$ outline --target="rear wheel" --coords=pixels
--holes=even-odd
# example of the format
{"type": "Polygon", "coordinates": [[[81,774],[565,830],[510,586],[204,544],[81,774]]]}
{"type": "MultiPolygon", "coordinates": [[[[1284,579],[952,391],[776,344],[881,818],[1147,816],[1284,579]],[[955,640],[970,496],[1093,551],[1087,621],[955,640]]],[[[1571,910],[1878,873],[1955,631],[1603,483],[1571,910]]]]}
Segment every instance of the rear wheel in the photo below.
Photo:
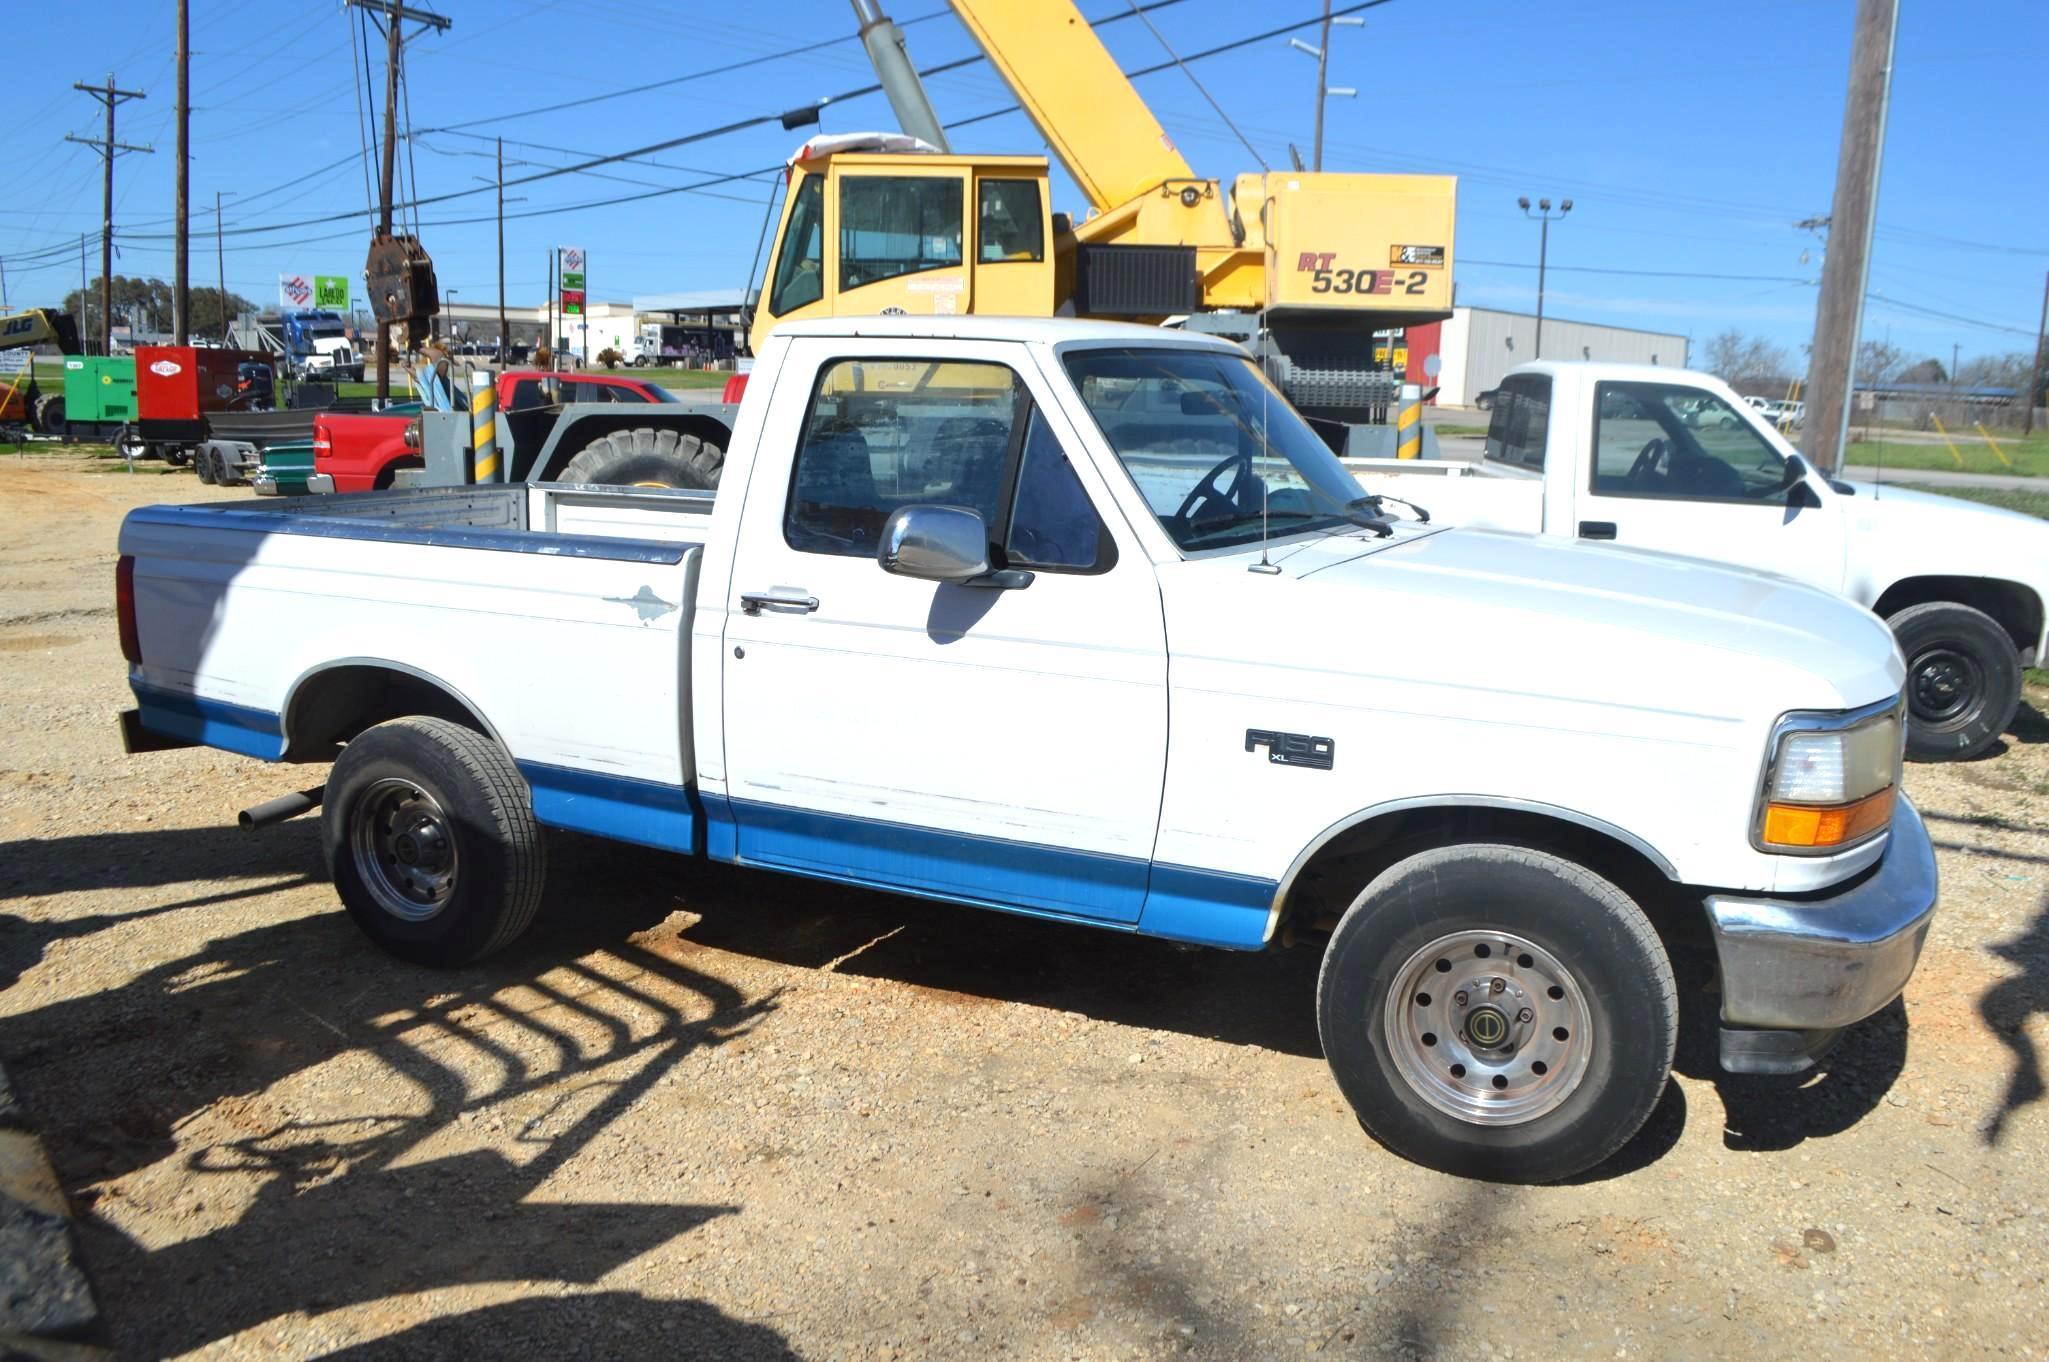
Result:
{"type": "Polygon", "coordinates": [[[2017,712],[2021,690],[2021,668],[2014,642],[1994,619],[1975,608],[1952,602],[1930,602],[1908,607],[1887,618],[1907,662],[1908,729],[1906,755],[1924,761],[1963,760],[1978,756],[1996,743],[2017,712]]]}
{"type": "Polygon", "coordinates": [[[667,429],[638,428],[597,436],[564,466],[557,481],[570,483],[704,489],[716,489],[725,457],[721,449],[694,436],[667,429]]]}
{"type": "Polygon", "coordinates": [[[413,716],[378,725],[350,740],[332,767],[323,803],[322,838],[330,873],[346,909],[366,934],[389,952],[416,963],[446,967],[466,963],[507,946],[530,926],[539,906],[546,868],[545,849],[526,785],[506,752],[485,736],[446,720],[413,716]]]}
{"type": "Polygon", "coordinates": [[[126,460],[133,461],[145,458],[148,454],[148,447],[137,428],[133,424],[122,426],[116,433],[113,443],[117,453],[126,460]]]}
{"type": "Polygon", "coordinates": [[[38,399],[34,413],[36,427],[42,434],[55,436],[63,434],[66,423],[66,413],[65,400],[61,394],[47,394],[38,399]]]}
{"type": "Polygon", "coordinates": [[[211,485],[216,483],[217,477],[209,449],[202,447],[196,453],[194,460],[195,471],[200,481],[205,484],[211,485]]]}
{"type": "Polygon", "coordinates": [[[1594,1167],[1621,1147],[1645,1122],[1667,1083],[1676,1041],[1678,996],[1669,960],[1642,911],[1614,885],[1552,854],[1504,844],[1426,850],[1378,875],[1344,915],[1327,948],[1318,987],[1318,1027],[1332,1072],[1368,1132],[1401,1156],[1447,1172],[1509,1181],[1550,1182],[1594,1167]]]}

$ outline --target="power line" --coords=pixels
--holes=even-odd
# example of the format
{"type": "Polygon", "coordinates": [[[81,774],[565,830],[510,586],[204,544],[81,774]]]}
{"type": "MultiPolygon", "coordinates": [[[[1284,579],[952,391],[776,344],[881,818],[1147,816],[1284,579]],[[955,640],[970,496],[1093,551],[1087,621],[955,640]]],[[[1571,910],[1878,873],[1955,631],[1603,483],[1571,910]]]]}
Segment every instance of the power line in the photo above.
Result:
{"type": "MultiPolygon", "coordinates": [[[[1664,278],[1729,282],[1752,282],[1813,285],[1816,281],[1808,277],[1684,271],[1646,270],[1621,268],[1557,265],[1548,267],[1551,271],[1605,275],[1664,278]]],[[[1526,270],[1537,270],[1538,266],[1530,263],[1480,259],[1461,255],[1455,264],[1526,270]]]]}

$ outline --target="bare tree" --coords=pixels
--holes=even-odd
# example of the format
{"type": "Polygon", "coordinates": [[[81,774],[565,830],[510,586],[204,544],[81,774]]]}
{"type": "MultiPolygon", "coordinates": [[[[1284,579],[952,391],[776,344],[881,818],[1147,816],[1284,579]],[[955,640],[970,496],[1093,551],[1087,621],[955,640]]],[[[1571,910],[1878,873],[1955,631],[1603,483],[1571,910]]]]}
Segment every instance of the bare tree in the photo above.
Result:
{"type": "Polygon", "coordinates": [[[1956,381],[1960,386],[2009,388],[2017,391],[2025,387],[2029,381],[2031,366],[2030,357],[2025,351],[2015,351],[2004,355],[1975,357],[1960,364],[1956,373],[1956,381]]]}
{"type": "Polygon", "coordinates": [[[1760,337],[1747,336],[1731,328],[1710,338],[1705,349],[1706,368],[1735,387],[1750,384],[1782,384],[1787,381],[1790,365],[1788,354],[1784,349],[1760,337]]]}
{"type": "Polygon", "coordinates": [[[1904,351],[1884,341],[1868,340],[1859,344],[1854,371],[1855,385],[1868,387],[1883,384],[1894,379],[1908,361],[1904,351]]]}

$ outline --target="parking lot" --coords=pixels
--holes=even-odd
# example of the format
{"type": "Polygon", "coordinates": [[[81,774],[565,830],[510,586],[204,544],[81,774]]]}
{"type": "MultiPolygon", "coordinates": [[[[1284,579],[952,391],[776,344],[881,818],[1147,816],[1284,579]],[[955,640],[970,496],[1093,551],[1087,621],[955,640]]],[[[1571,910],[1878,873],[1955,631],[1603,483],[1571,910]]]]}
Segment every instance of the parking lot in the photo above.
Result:
{"type": "Polygon", "coordinates": [[[112,612],[113,541],[124,510],[155,500],[247,495],[172,475],[103,473],[81,458],[0,458],[0,704],[0,1052],[69,1193],[111,1340],[124,1356],[457,1356],[491,1337],[562,1355],[782,1357],[1755,1356],[2044,1356],[2049,1157],[2040,1057],[2049,1035],[2049,692],[2033,686],[2003,750],[1974,764],[1909,768],[1907,782],[1938,843],[1945,901],[1905,1000],[1849,1035],[1821,1075],[1801,1085],[1722,1078],[1696,1042],[1647,1128],[1612,1161],[1570,1185],[1531,1189],[1460,1181],[1399,1162],[1364,1135],[1324,1069],[1312,1015],[1315,948],[1238,956],[689,863],[652,852],[560,834],[540,928],[485,966],[438,974],[383,957],[345,919],[321,875],[317,818],[244,834],[234,811],[318,781],[317,770],[265,766],[206,749],[124,758],[112,718],[128,701],[112,612]]]}

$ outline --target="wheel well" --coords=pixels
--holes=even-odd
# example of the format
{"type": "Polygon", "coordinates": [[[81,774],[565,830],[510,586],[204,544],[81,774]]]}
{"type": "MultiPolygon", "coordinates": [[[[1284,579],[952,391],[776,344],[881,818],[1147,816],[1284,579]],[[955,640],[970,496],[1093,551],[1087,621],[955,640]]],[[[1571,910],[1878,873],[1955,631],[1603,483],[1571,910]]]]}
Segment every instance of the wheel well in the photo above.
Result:
{"type": "Polygon", "coordinates": [[[423,458],[415,456],[402,456],[385,464],[376,475],[373,486],[375,490],[386,490],[394,485],[397,473],[402,470],[425,468],[423,458]]]}
{"type": "Polygon", "coordinates": [[[729,448],[731,429],[719,418],[703,413],[673,411],[668,405],[623,406],[618,410],[579,418],[570,429],[558,432],[542,473],[535,480],[545,481],[555,479],[571,459],[598,437],[636,428],[674,429],[680,435],[693,436],[722,450],[729,448]]]}
{"type": "Polygon", "coordinates": [[[285,760],[307,762],[331,760],[336,748],[364,730],[391,719],[413,716],[439,717],[496,739],[496,734],[468,702],[437,680],[387,664],[355,663],[328,667],[304,678],[291,695],[284,721],[288,744],[285,760]]]}
{"type": "Polygon", "coordinates": [[[1994,578],[1951,576],[1924,576],[1904,579],[1889,586],[1872,608],[1883,619],[1911,606],[1934,602],[1952,602],[1978,609],[1998,623],[2012,639],[2017,650],[2027,654],[2039,644],[2044,621],[2044,604],[2036,592],[2023,584],[1994,578]]]}
{"type": "Polygon", "coordinates": [[[1640,905],[1669,945],[1698,946],[1707,940],[1704,914],[1686,911],[1688,904],[1697,905],[1649,853],[1617,836],[1552,813],[1469,804],[1446,804],[1391,811],[1343,830],[1315,852],[1298,870],[1284,900],[1278,934],[1287,940],[1329,931],[1363,889],[1386,868],[1419,852],[1457,844],[1488,842],[1526,846],[1556,854],[1607,879],[1640,905]]]}

